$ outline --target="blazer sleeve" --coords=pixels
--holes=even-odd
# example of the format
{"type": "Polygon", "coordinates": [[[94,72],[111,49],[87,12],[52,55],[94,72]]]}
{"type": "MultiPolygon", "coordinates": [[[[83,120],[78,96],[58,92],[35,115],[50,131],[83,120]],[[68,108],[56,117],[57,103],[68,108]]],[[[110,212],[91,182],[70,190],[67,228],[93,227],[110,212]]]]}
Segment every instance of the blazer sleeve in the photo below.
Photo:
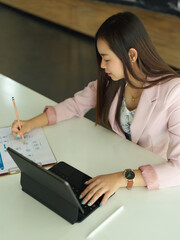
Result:
{"type": "Polygon", "coordinates": [[[169,142],[167,154],[167,162],[151,166],[152,165],[141,166],[140,168],[142,172],[142,174],[147,185],[148,189],[154,189],[171,187],[180,185],[180,84],[177,84],[171,91],[167,99],[167,110],[168,122],[167,129],[169,136],[169,142]]]}
{"type": "Polygon", "coordinates": [[[78,92],[71,98],[69,98],[53,107],[54,106],[46,106],[44,110],[46,112],[48,119],[49,125],[52,125],[58,122],[69,119],[75,116],[79,117],[83,117],[90,109],[95,108],[96,104],[97,88],[97,81],[93,81],[88,84],[83,90],[78,92]]]}

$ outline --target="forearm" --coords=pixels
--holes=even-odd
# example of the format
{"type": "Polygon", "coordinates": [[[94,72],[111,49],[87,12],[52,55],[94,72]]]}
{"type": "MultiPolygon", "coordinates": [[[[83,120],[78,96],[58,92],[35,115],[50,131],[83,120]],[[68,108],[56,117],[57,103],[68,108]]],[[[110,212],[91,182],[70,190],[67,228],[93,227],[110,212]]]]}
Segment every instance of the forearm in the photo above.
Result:
{"type": "Polygon", "coordinates": [[[31,124],[31,129],[33,129],[43,127],[47,125],[48,125],[48,118],[46,112],[43,113],[29,120],[30,126],[31,124]]]}

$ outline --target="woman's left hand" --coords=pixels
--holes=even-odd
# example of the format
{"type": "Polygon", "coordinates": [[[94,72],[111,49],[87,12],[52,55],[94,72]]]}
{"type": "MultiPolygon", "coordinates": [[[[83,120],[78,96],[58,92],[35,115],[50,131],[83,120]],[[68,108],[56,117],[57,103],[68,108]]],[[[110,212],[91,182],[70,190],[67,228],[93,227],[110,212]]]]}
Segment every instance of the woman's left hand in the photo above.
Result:
{"type": "Polygon", "coordinates": [[[104,193],[104,196],[100,204],[100,206],[104,205],[110,196],[114,194],[117,191],[121,184],[122,174],[122,172],[118,172],[118,173],[109,174],[105,175],[101,175],[91,179],[84,184],[88,185],[85,190],[81,193],[80,198],[81,199],[83,199],[81,203],[84,204],[88,203],[88,207],[89,206],[93,205],[104,193]]]}

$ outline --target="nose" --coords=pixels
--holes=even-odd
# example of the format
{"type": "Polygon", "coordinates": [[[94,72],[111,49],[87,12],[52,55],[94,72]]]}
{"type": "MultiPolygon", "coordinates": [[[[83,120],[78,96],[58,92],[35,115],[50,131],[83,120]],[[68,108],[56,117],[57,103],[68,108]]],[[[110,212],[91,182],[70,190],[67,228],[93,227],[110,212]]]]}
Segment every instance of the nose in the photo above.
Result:
{"type": "Polygon", "coordinates": [[[106,68],[106,64],[104,60],[102,58],[101,63],[101,68],[104,69],[106,68]]]}

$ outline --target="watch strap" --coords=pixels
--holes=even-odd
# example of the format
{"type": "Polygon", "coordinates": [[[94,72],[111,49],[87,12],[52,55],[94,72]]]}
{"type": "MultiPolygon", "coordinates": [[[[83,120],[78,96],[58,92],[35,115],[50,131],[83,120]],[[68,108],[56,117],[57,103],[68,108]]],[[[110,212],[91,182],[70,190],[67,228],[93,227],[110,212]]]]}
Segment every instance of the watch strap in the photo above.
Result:
{"type": "Polygon", "coordinates": [[[132,180],[128,180],[127,183],[127,189],[130,190],[133,186],[134,181],[132,180]]]}
{"type": "MultiPolygon", "coordinates": [[[[127,182],[127,186],[125,187],[129,190],[132,189],[134,181],[134,179],[131,180],[126,178],[127,182]]],[[[127,171],[131,171],[135,172],[131,169],[126,169],[124,172],[124,176],[125,174],[125,172],[127,171]]]]}

